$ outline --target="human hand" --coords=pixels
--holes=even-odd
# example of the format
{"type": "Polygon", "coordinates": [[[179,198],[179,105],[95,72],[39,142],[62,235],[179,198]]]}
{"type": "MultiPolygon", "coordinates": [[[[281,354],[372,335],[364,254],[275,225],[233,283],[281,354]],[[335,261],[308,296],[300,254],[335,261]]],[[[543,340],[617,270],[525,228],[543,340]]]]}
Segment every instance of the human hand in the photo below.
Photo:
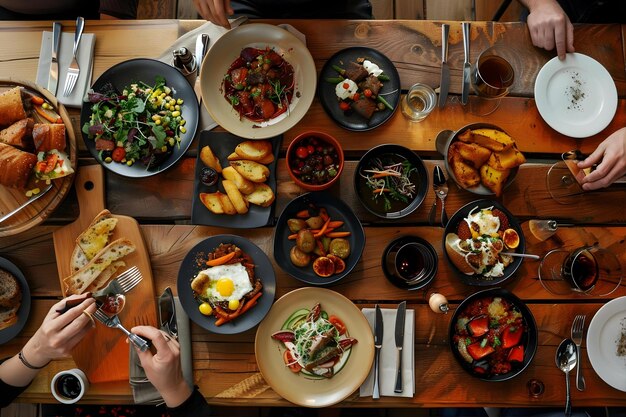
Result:
{"type": "Polygon", "coordinates": [[[588,175],[582,180],[582,186],[584,190],[593,190],[606,187],[625,174],[626,174],[626,128],[622,128],[613,133],[604,140],[589,157],[578,163],[578,167],[582,169],[591,167],[595,164],[598,164],[596,169],[588,175]]]}
{"type": "Polygon", "coordinates": [[[230,29],[231,27],[227,16],[233,15],[234,11],[230,4],[230,0],[193,0],[194,5],[199,14],[205,19],[217,25],[230,29]]]}
{"type": "Polygon", "coordinates": [[[557,54],[560,59],[564,59],[567,52],[575,52],[574,45],[574,31],[573,26],[567,15],[555,0],[538,0],[533,2],[527,1],[530,13],[528,16],[527,21],[532,41],[535,46],[543,48],[547,50],[553,50],[556,45],[557,54]]]}
{"type": "Polygon", "coordinates": [[[73,295],[57,303],[49,310],[40,327],[23,348],[23,354],[30,364],[34,366],[43,366],[54,358],[67,356],[75,345],[93,328],[94,323],[89,315],[96,311],[95,300],[87,294],[73,295]],[[62,309],[68,300],[76,300],[84,299],[81,303],[63,313],[56,311],[62,309]],[[88,314],[83,314],[85,310],[88,314]]]}
{"type": "Polygon", "coordinates": [[[180,361],[180,346],[178,342],[161,331],[151,326],[136,326],[131,329],[132,332],[140,336],[150,339],[157,352],[153,355],[149,350],[142,352],[136,349],[139,358],[147,377],[162,396],[168,407],[173,408],[183,403],[186,399],[190,397],[192,390],[183,378],[180,361]]]}

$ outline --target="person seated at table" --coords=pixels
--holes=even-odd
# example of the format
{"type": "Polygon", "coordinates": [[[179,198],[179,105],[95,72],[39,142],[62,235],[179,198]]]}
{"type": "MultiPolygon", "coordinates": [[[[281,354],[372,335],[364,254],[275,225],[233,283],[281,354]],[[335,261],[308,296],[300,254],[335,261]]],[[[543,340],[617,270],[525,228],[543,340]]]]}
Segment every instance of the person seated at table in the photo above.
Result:
{"type": "Polygon", "coordinates": [[[133,333],[151,340],[153,347],[157,350],[154,354],[148,350],[142,353],[137,349],[137,354],[147,377],[161,395],[172,417],[200,416],[209,415],[209,406],[197,387],[191,388],[184,379],[180,362],[180,346],[178,342],[163,332],[151,326],[137,326],[130,329],[133,333]]]}
{"type": "Polygon", "coordinates": [[[624,23],[626,16],[626,3],[622,0],[517,0],[528,9],[529,13],[526,19],[533,45],[552,51],[556,46],[557,54],[560,59],[564,59],[566,52],[574,52],[574,32],[572,23],[624,23]]]}
{"type": "Polygon", "coordinates": [[[0,0],[0,20],[66,20],[75,19],[79,16],[89,19],[136,19],[139,0],[29,0],[25,1],[7,0],[0,0]]]}
{"type": "Polygon", "coordinates": [[[269,19],[372,19],[372,8],[369,0],[193,0],[197,11],[205,19],[217,25],[229,28],[228,16],[247,16],[254,19],[264,18],[269,19]]]}
{"type": "Polygon", "coordinates": [[[39,372],[43,368],[53,359],[61,357],[68,356],[73,347],[93,328],[94,323],[90,315],[96,308],[94,299],[85,295],[71,296],[57,303],[50,309],[39,328],[27,342],[18,354],[3,361],[0,366],[0,408],[6,406],[10,403],[27,388],[39,372]],[[63,308],[68,299],[84,299],[81,303],[62,314],[56,311],[63,308]]]}

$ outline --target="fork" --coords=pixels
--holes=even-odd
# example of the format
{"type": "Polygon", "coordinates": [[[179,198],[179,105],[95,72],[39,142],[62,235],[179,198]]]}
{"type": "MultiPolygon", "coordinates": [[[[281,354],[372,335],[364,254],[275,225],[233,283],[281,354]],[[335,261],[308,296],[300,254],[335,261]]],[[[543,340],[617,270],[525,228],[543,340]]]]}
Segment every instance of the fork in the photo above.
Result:
{"type": "Polygon", "coordinates": [[[77,53],[83,31],[84,27],[84,18],[79,16],[76,21],[76,28],[74,40],[73,53],[73,58],[68,68],[65,85],[63,96],[69,96],[72,92],[76,84],[80,71],[77,59],[77,53]]]}
{"type": "Polygon", "coordinates": [[[585,318],[587,317],[584,315],[577,315],[574,320],[572,324],[571,333],[571,337],[575,344],[577,349],[577,354],[578,360],[576,366],[576,388],[580,391],[585,391],[585,381],[580,370],[581,356],[581,346],[584,330],[585,318]]]}
{"type": "Polygon", "coordinates": [[[92,297],[97,299],[100,297],[106,296],[110,294],[125,294],[132,289],[142,281],[142,274],[136,266],[133,267],[125,271],[116,278],[111,281],[105,288],[92,294],[92,297]]]}
{"type": "Polygon", "coordinates": [[[149,349],[150,345],[148,341],[137,335],[127,330],[121,323],[117,315],[109,316],[101,310],[97,309],[93,315],[96,319],[106,326],[112,328],[117,328],[123,331],[131,342],[142,352],[144,352],[149,349]]]}

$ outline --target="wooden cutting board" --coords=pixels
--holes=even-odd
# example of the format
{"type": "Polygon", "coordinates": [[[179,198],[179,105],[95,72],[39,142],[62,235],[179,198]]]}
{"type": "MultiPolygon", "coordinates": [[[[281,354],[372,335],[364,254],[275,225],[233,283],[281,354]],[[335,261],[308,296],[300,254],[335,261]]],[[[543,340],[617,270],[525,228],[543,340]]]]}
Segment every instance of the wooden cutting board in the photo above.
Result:
{"type": "MultiPolygon", "coordinates": [[[[126,304],[119,316],[122,323],[127,329],[140,324],[157,325],[157,318],[155,294],[149,255],[141,230],[136,220],[130,217],[114,215],[119,220],[109,241],[125,237],[134,243],[136,250],[122,259],[127,265],[119,269],[118,274],[133,266],[138,266],[144,279],[126,295],[126,304]]],[[[95,330],[87,335],[75,348],[72,353],[73,358],[79,368],[84,371],[91,382],[99,382],[129,380],[129,346],[123,333],[117,329],[108,328],[98,322],[95,330]]],[[[80,210],[80,214],[77,220],[53,233],[53,238],[57,265],[61,287],[63,288],[62,279],[71,274],[70,259],[75,246],[75,241],[79,234],[87,228],[97,214],[105,208],[103,167],[99,165],[82,166],[77,170],[75,184],[80,210]]]]}

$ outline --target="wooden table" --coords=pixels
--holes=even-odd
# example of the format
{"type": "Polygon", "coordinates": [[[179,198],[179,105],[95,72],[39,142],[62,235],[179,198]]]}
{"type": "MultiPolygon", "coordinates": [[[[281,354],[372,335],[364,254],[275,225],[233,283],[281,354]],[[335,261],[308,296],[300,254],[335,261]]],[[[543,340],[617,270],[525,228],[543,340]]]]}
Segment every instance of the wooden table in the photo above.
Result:
{"type": "MultiPolygon", "coordinates": [[[[460,93],[463,58],[461,24],[451,21],[449,60],[452,78],[450,102],[443,110],[436,109],[423,123],[411,124],[398,111],[388,123],[370,132],[354,133],[341,129],[325,114],[317,98],[302,121],[284,135],[282,154],[296,134],[317,127],[340,138],[348,159],[339,185],[330,190],[352,206],[366,228],[367,246],[353,273],[331,288],[347,296],[362,308],[378,303],[392,307],[405,298],[417,314],[415,334],[416,393],[413,399],[382,398],[379,402],[353,394],[339,406],[362,407],[523,406],[563,406],[564,399],[563,373],[554,366],[555,347],[568,335],[574,315],[584,313],[590,318],[608,299],[553,296],[539,284],[536,263],[525,262],[507,288],[527,302],[539,326],[539,350],[528,369],[512,381],[494,384],[478,381],[460,369],[448,347],[447,332],[450,315],[436,315],[429,310],[425,300],[433,290],[448,296],[452,307],[477,289],[461,284],[442,256],[443,228],[427,226],[427,215],[434,198],[432,191],[414,214],[394,222],[382,222],[366,212],[352,191],[352,178],[358,157],[376,144],[394,142],[416,150],[425,160],[428,172],[442,160],[435,152],[435,136],[443,129],[455,130],[471,122],[486,121],[500,126],[511,134],[532,162],[523,166],[514,182],[500,199],[519,220],[546,218],[575,223],[580,227],[560,229],[555,237],[544,243],[530,242],[527,252],[540,253],[561,245],[570,247],[597,242],[617,253],[625,266],[626,192],[600,192],[587,195],[576,205],[559,205],[547,194],[545,174],[559,153],[576,147],[588,152],[610,133],[626,124],[626,87],[624,29],[621,25],[585,26],[576,27],[576,50],[596,58],[610,71],[621,97],[617,113],[610,126],[596,136],[579,141],[556,133],[540,118],[533,97],[534,80],[540,68],[553,54],[533,48],[524,24],[472,23],[471,59],[492,43],[501,43],[515,51],[515,84],[498,111],[485,119],[466,113],[453,96],[460,93]],[[418,235],[431,242],[439,254],[438,275],[429,289],[409,293],[393,286],[383,276],[380,263],[382,250],[394,237],[408,234],[418,235]],[[545,382],[545,393],[538,398],[530,398],[526,384],[532,377],[545,382]]],[[[107,206],[113,213],[131,215],[139,220],[149,248],[157,292],[175,284],[181,260],[194,244],[207,236],[234,230],[189,226],[196,148],[194,143],[184,159],[164,174],[142,180],[128,180],[107,172],[107,206]]],[[[440,21],[290,21],[305,36],[318,70],[332,54],[346,47],[358,45],[373,47],[385,53],[398,66],[404,90],[418,80],[437,87],[440,67],[440,21]]],[[[254,358],[254,329],[239,335],[227,336],[211,334],[194,325],[192,331],[195,381],[211,404],[258,406],[289,405],[264,383],[254,358]]],[[[25,330],[14,340],[0,347],[0,356],[15,354],[38,327],[44,315],[60,295],[51,232],[78,216],[76,198],[71,195],[46,223],[18,235],[0,239],[0,254],[13,260],[25,273],[33,295],[33,307],[25,330]]],[[[115,63],[138,56],[157,57],[179,36],[203,22],[162,20],[158,21],[87,22],[86,31],[96,33],[94,78],[115,63]]],[[[0,22],[0,76],[35,80],[42,30],[50,30],[50,22],[0,22]]],[[[603,382],[592,369],[583,343],[582,369],[588,384],[585,392],[572,391],[574,406],[626,405],[626,395],[603,382]]],[[[71,359],[53,361],[21,397],[21,401],[52,402],[48,383],[56,371],[73,367],[71,359]]],[[[127,383],[93,385],[85,398],[89,402],[116,403],[133,401],[127,383]]],[[[279,161],[277,213],[295,196],[303,192],[289,180],[283,160],[279,161]]],[[[270,254],[273,228],[233,231],[251,240],[270,254]]],[[[446,206],[449,214],[477,197],[452,185],[446,206]]],[[[274,265],[277,278],[277,298],[303,285],[274,265]]],[[[81,148],[80,165],[95,163],[78,138],[81,148]]],[[[626,295],[624,283],[610,298],[626,295]]],[[[71,112],[78,133],[78,110],[71,112]]]]}

